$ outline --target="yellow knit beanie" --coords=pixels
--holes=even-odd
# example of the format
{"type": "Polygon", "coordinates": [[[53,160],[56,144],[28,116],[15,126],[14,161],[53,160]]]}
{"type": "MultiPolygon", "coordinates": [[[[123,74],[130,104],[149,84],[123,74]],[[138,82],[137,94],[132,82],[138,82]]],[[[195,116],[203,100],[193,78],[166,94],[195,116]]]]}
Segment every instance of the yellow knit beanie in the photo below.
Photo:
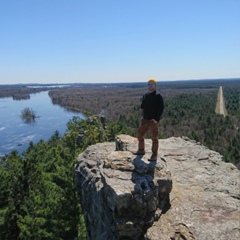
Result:
{"type": "Polygon", "coordinates": [[[156,85],[157,85],[157,81],[153,78],[150,78],[148,81],[148,82],[152,82],[156,85]]]}

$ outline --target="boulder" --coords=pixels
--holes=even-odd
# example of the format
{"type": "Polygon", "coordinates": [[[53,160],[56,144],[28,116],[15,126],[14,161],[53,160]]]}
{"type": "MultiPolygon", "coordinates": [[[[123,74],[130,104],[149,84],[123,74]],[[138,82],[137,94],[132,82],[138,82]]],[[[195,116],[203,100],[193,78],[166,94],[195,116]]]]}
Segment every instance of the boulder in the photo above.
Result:
{"type": "Polygon", "coordinates": [[[76,183],[86,223],[88,240],[125,240],[129,239],[138,240],[178,240],[183,239],[188,240],[197,239],[201,240],[220,239],[238,239],[240,235],[239,206],[240,201],[239,184],[240,173],[236,167],[229,163],[224,163],[220,154],[211,150],[200,144],[187,138],[170,138],[159,141],[159,155],[157,161],[148,162],[151,155],[151,139],[145,139],[146,154],[142,156],[137,156],[132,153],[137,150],[137,139],[126,135],[118,135],[115,142],[99,143],[89,147],[79,155],[75,168],[76,183]]]}

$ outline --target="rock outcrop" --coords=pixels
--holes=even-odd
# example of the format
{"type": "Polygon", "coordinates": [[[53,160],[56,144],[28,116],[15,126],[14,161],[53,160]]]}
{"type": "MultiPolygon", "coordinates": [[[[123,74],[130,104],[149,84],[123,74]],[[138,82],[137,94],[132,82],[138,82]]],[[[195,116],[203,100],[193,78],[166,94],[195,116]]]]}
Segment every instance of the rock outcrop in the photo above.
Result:
{"type": "Polygon", "coordinates": [[[240,172],[234,165],[221,161],[221,155],[187,138],[171,138],[159,141],[159,156],[157,162],[149,162],[148,160],[151,155],[151,139],[145,139],[146,154],[142,156],[136,156],[131,153],[137,149],[137,139],[126,135],[119,135],[116,143],[101,143],[91,146],[79,155],[75,170],[77,188],[85,218],[87,230],[87,240],[113,240],[117,239],[150,240],[208,240],[212,239],[216,240],[239,239],[240,235],[240,194],[239,190],[240,184],[240,172]]]}

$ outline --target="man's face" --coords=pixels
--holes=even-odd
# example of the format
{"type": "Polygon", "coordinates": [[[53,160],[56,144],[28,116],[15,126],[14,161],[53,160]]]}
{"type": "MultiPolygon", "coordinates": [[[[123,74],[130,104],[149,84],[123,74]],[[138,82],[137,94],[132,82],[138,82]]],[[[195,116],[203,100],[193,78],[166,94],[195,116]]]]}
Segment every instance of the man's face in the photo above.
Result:
{"type": "Polygon", "coordinates": [[[154,82],[148,82],[148,88],[149,92],[153,92],[155,90],[156,86],[154,82]]]}

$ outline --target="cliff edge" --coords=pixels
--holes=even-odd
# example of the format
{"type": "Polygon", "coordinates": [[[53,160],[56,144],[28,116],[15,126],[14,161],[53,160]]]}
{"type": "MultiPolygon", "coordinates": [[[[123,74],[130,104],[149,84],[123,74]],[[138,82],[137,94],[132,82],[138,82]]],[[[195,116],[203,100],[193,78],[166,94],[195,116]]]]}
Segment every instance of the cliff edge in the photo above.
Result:
{"type": "Polygon", "coordinates": [[[187,138],[170,138],[159,141],[159,156],[157,162],[148,162],[151,155],[151,139],[145,139],[146,154],[142,156],[136,156],[131,153],[137,149],[137,139],[126,135],[119,135],[114,142],[101,143],[91,146],[79,155],[75,170],[76,184],[84,214],[87,230],[87,240],[125,240],[129,239],[138,240],[196,240],[223,240],[240,238],[240,213],[239,209],[240,203],[240,172],[233,164],[223,162],[220,154],[211,150],[200,144],[187,138]]]}

